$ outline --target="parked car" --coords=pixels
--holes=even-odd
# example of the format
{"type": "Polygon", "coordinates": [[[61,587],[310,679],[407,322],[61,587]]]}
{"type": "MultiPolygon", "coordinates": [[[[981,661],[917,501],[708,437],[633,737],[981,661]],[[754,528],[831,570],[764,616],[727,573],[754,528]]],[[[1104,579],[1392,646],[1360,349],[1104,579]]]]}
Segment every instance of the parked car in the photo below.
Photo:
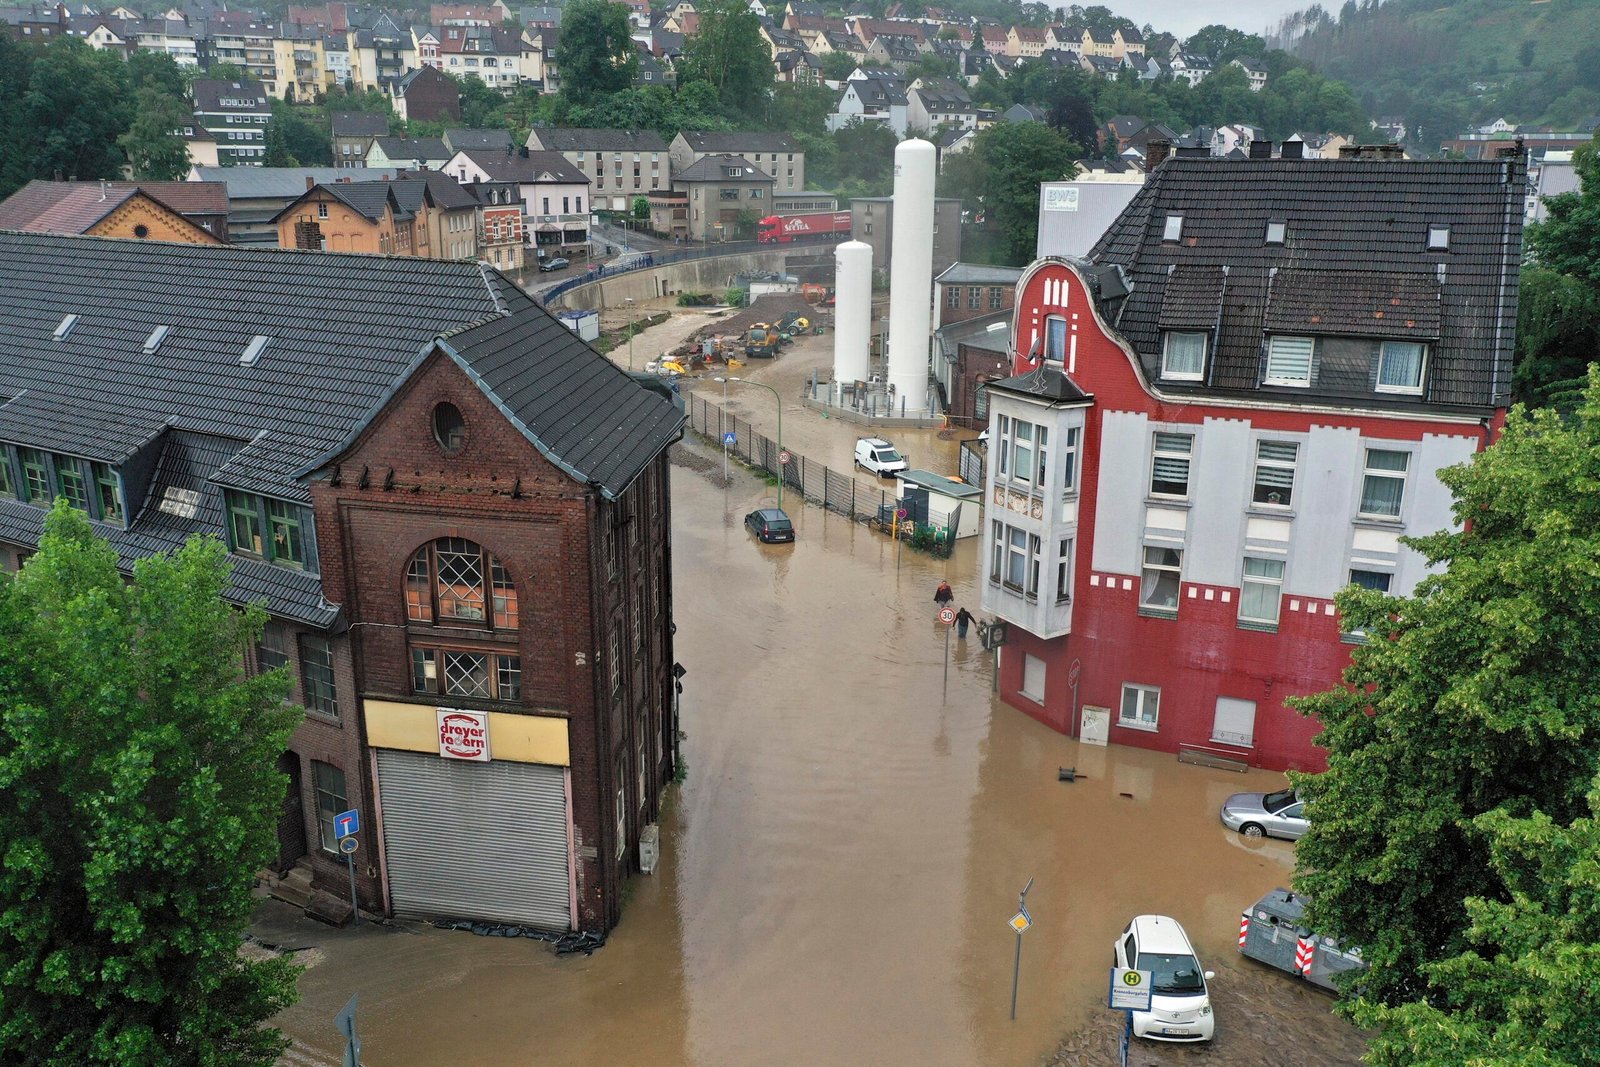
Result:
{"type": "Polygon", "coordinates": [[[744,521],[746,526],[764,543],[792,543],[795,539],[795,532],[792,522],[783,510],[776,508],[761,508],[747,514],[744,521]]]}
{"type": "Polygon", "coordinates": [[[1202,971],[1185,931],[1177,921],[1167,916],[1141,915],[1134,918],[1114,943],[1114,967],[1151,972],[1151,1011],[1132,1013],[1133,1035],[1153,1040],[1180,1042],[1205,1042],[1214,1037],[1214,1022],[1207,984],[1215,972],[1202,971]]]}
{"type": "Polygon", "coordinates": [[[540,272],[551,272],[568,268],[570,264],[569,260],[563,257],[555,257],[550,259],[542,261],[539,266],[540,272]]]}
{"type": "Polygon", "coordinates": [[[1270,793],[1239,793],[1228,797],[1222,806],[1220,814],[1222,824],[1249,837],[1261,837],[1268,836],[1294,840],[1302,836],[1310,825],[1304,813],[1304,804],[1292,788],[1270,793]]]}
{"type": "Polygon", "coordinates": [[[906,458],[900,454],[889,441],[879,438],[861,438],[856,443],[854,457],[855,466],[871,472],[881,477],[909,469],[909,464],[906,458]]]}

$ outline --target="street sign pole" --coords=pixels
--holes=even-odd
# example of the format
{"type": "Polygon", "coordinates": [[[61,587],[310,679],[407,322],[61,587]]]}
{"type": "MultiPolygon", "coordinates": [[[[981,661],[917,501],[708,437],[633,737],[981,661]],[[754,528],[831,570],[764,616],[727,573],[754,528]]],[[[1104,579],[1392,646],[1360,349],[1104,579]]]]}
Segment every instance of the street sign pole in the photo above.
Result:
{"type": "Polygon", "coordinates": [[[353,994],[346,1006],[336,1015],[334,1020],[336,1029],[346,1040],[342,1063],[344,1067],[360,1067],[361,1043],[357,1033],[355,1015],[359,995],[353,994]]]}
{"type": "Polygon", "coordinates": [[[948,680],[950,629],[956,621],[956,613],[946,604],[939,610],[939,620],[945,627],[943,684],[945,702],[948,698],[948,680]]]}
{"type": "Polygon", "coordinates": [[[356,886],[354,853],[359,849],[357,834],[360,828],[359,809],[352,809],[335,815],[334,828],[339,850],[344,856],[348,874],[352,907],[352,925],[357,926],[361,924],[356,886]]]}
{"type": "Polygon", "coordinates": [[[1023,933],[1031,926],[1032,921],[1025,904],[1025,899],[1035,880],[1031,877],[1019,896],[1019,910],[1009,923],[1015,931],[1016,938],[1010,1018],[1013,1022],[1016,1017],[1016,1009],[1020,971],[1020,957],[1023,933]]]}

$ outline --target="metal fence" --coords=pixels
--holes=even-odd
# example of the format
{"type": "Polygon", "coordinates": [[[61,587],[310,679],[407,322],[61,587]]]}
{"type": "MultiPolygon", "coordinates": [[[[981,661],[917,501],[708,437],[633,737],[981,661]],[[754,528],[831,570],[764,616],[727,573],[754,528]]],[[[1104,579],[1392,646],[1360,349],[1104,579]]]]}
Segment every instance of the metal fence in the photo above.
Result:
{"type": "Polygon", "coordinates": [[[715,444],[721,444],[729,432],[735,436],[728,448],[730,453],[749,465],[783,481],[786,488],[799,492],[806,499],[857,520],[876,520],[882,508],[893,506],[894,496],[883,489],[874,491],[858,483],[852,473],[835,471],[790,450],[790,463],[780,464],[780,450],[776,442],[755,430],[753,425],[699,396],[690,394],[686,405],[691,427],[715,444]]]}

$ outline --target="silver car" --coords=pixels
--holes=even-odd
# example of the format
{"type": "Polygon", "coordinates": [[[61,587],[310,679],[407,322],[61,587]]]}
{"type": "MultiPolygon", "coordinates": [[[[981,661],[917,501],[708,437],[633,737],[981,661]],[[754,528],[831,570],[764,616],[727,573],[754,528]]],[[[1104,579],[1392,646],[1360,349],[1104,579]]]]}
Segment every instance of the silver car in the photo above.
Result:
{"type": "Polygon", "coordinates": [[[1310,825],[1304,813],[1304,804],[1292,788],[1270,793],[1241,793],[1230,796],[1223,804],[1220,815],[1222,823],[1229,828],[1249,837],[1261,837],[1268,836],[1294,840],[1302,836],[1310,825]]]}

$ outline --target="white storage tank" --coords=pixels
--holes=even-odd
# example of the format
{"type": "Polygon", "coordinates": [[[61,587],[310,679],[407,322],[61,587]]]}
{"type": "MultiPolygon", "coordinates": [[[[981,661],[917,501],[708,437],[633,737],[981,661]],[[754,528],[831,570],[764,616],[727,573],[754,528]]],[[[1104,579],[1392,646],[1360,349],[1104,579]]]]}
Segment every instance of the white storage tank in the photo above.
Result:
{"type": "Polygon", "coordinates": [[[894,210],[891,243],[890,313],[888,380],[894,391],[894,410],[911,415],[924,413],[927,405],[931,319],[933,245],[935,210],[936,147],[928,141],[910,138],[898,144],[895,155],[894,210]]]}
{"type": "Polygon", "coordinates": [[[845,384],[868,380],[870,369],[871,308],[872,298],[872,248],[868,243],[847,240],[836,248],[834,361],[833,376],[835,382],[845,384]]]}

